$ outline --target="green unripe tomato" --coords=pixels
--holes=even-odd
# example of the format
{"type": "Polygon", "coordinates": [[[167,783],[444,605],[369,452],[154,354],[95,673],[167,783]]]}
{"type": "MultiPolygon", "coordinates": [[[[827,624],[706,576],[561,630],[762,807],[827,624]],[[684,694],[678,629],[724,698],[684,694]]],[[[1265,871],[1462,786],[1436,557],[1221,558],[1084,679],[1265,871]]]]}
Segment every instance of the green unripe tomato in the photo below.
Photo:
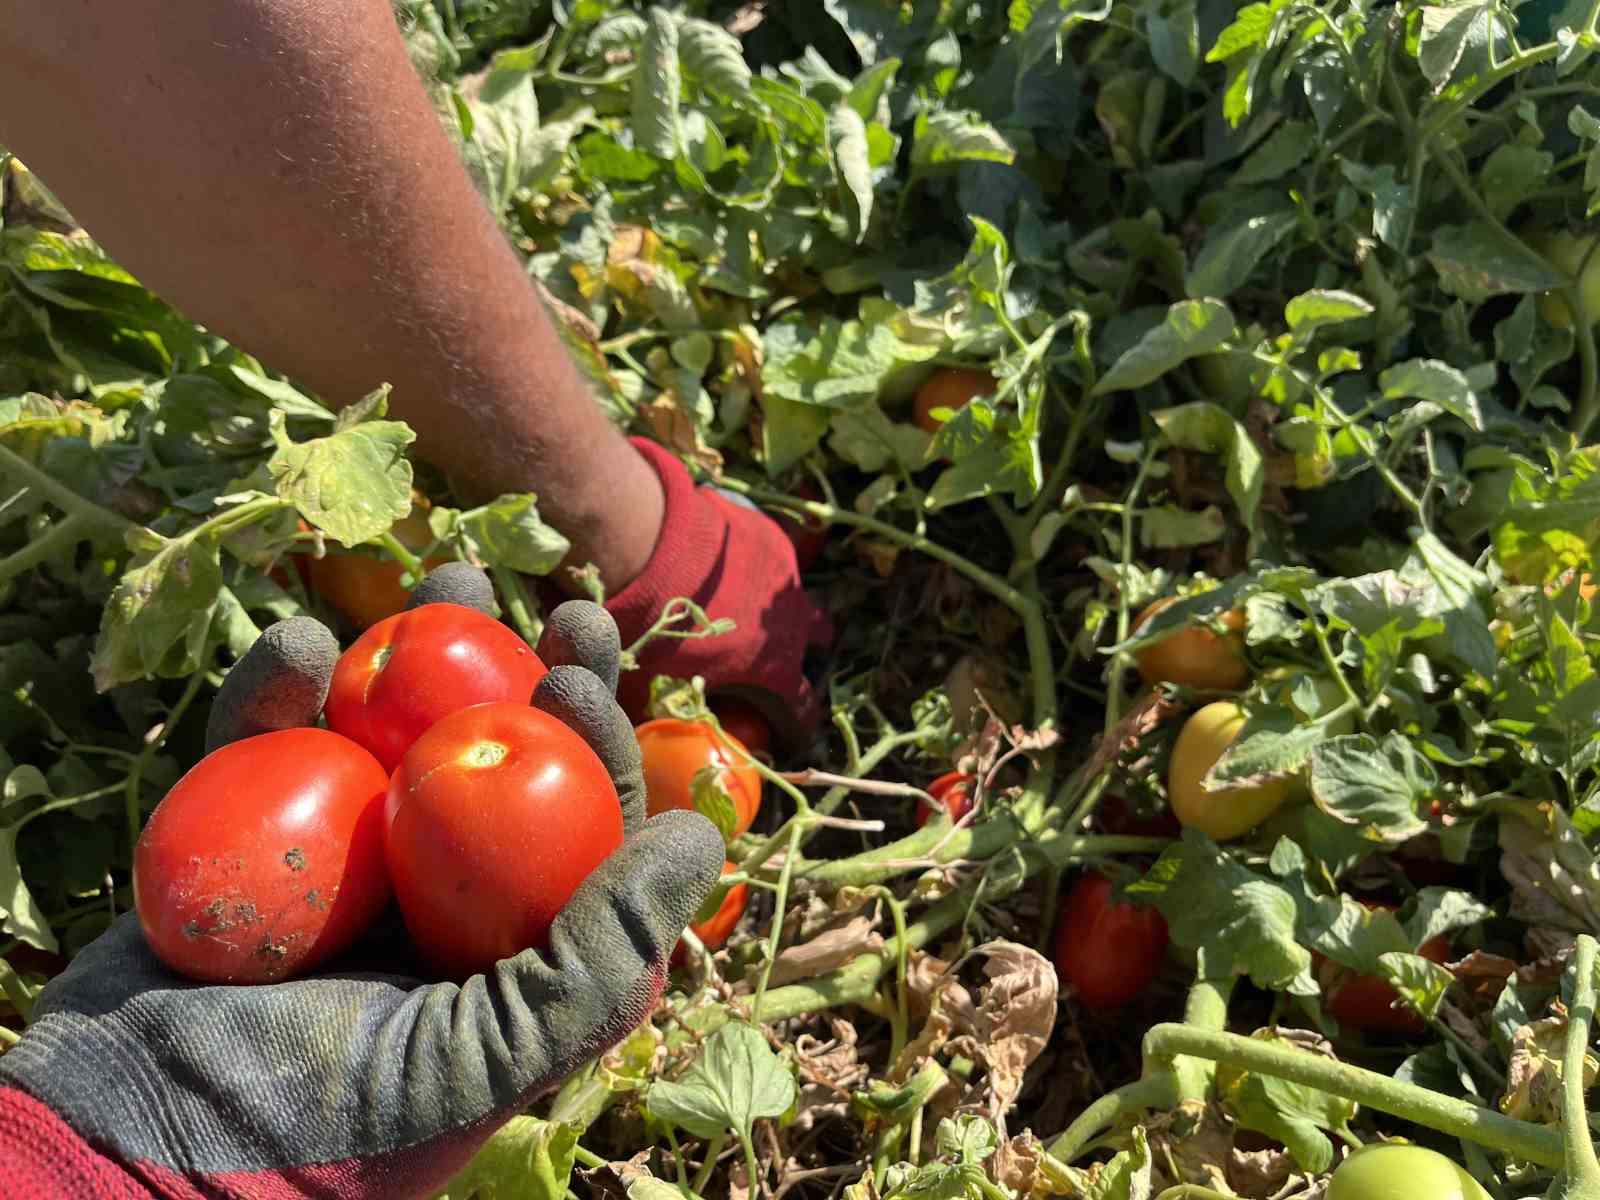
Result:
{"type": "Polygon", "coordinates": [[[1168,773],[1168,799],[1173,812],[1182,825],[1199,829],[1218,842],[1243,835],[1277,810],[1291,794],[1295,781],[1281,778],[1252,786],[1241,786],[1208,791],[1202,787],[1202,780],[1236,738],[1247,720],[1243,708],[1231,701],[1217,701],[1198,710],[1185,723],[1170,754],[1168,773]]]}
{"type": "MultiPolygon", "coordinates": [[[[1596,239],[1594,235],[1576,235],[1563,231],[1529,233],[1528,240],[1533,247],[1557,268],[1578,281],[1581,296],[1590,321],[1600,320],[1600,249],[1591,255],[1590,250],[1596,239]]],[[[1559,293],[1552,291],[1541,294],[1538,302],[1540,311],[1547,322],[1558,328],[1569,328],[1574,320],[1566,302],[1559,293]]]]}
{"type": "Polygon", "coordinates": [[[1447,1157],[1424,1147],[1393,1143],[1367,1146],[1354,1152],[1334,1171],[1325,1200],[1492,1200],[1486,1190],[1465,1170],[1447,1157]]]}

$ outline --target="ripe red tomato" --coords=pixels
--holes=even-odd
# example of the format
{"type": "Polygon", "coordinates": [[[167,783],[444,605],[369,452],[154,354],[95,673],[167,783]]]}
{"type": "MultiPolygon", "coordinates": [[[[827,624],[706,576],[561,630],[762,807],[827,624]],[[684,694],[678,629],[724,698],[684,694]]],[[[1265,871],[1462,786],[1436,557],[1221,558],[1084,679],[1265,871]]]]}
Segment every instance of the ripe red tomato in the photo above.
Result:
{"type": "Polygon", "coordinates": [[[158,804],[136,846],[133,869],[135,907],[150,949],[172,970],[203,982],[242,984],[278,981],[308,971],[352,944],[381,912],[389,897],[382,838],[382,803],[387,773],[368,751],[336,733],[316,728],[295,728],[258,735],[222,746],[190,769],[158,804]]]}
{"type": "MultiPolygon", "coordinates": [[[[926,789],[935,801],[940,803],[949,816],[951,823],[957,822],[971,810],[973,803],[972,792],[977,780],[974,776],[957,771],[952,771],[938,777],[926,789]]],[[[924,826],[934,813],[924,800],[918,800],[917,826],[924,826]]]]}
{"type": "Polygon", "coordinates": [[[715,701],[711,706],[725,732],[757,755],[771,751],[771,731],[764,716],[754,707],[741,701],[727,699],[715,701]]]}
{"type": "MultiPolygon", "coordinates": [[[[799,569],[803,574],[813,565],[824,549],[827,539],[826,530],[828,526],[818,518],[808,517],[800,519],[785,513],[779,513],[774,517],[794,548],[799,569]]],[[[808,480],[795,487],[793,494],[805,499],[820,502],[823,498],[822,493],[815,484],[808,480]]]]}
{"type": "Polygon", "coordinates": [[[761,776],[746,760],[743,743],[725,731],[723,744],[710,724],[663,717],[640,725],[636,731],[642,756],[647,795],[647,811],[652,815],[673,809],[693,809],[692,783],[697,772],[708,767],[717,769],[719,783],[732,799],[736,813],[734,836],[744,833],[754,821],[761,803],[761,776]]]}
{"type": "MultiPolygon", "coordinates": [[[[741,883],[729,889],[713,914],[704,920],[691,923],[690,928],[708,950],[716,949],[724,944],[741,918],[748,902],[748,885],[741,883]]],[[[682,965],[685,949],[684,943],[680,941],[675,948],[671,960],[673,966],[682,965]]],[[[724,876],[737,871],[737,865],[730,861],[726,861],[722,872],[724,876]]]]}
{"type": "MultiPolygon", "coordinates": [[[[1379,975],[1359,974],[1338,967],[1336,977],[1325,989],[1327,1009],[1340,1024],[1358,1030],[1416,1036],[1427,1031],[1426,1021],[1401,1003],[1399,993],[1379,975]]],[[[1424,943],[1415,953],[1438,964],[1449,961],[1451,946],[1447,935],[1438,935],[1424,943]]]]}
{"type": "Polygon", "coordinates": [[[991,395],[995,389],[996,381],[990,372],[968,368],[947,367],[936,370],[921,386],[916,394],[914,404],[914,420],[919,427],[930,433],[936,432],[945,422],[932,414],[935,409],[959,410],[967,405],[974,397],[991,395]]]}
{"type": "MultiPolygon", "coordinates": [[[[403,609],[409,598],[409,591],[400,583],[405,570],[394,559],[362,549],[344,549],[330,544],[322,557],[298,553],[292,558],[307,587],[319,596],[352,625],[362,630],[403,609]]],[[[413,512],[393,526],[392,532],[404,546],[416,553],[435,541],[426,516],[430,502],[419,492],[412,492],[413,512]]],[[[423,565],[430,571],[451,560],[446,556],[430,556],[423,565]]],[[[311,527],[302,519],[300,529],[307,532],[311,527]]]]}
{"type": "Polygon", "coordinates": [[[1072,987],[1082,1002],[1090,1008],[1113,1008],[1129,1002],[1150,983],[1161,966],[1168,942],[1167,924],[1159,911],[1152,907],[1111,902],[1112,882],[1097,872],[1086,872],[1077,879],[1061,907],[1056,936],[1055,963],[1062,982],[1072,987]]]}
{"type": "Polygon", "coordinates": [[[496,961],[547,943],[550,925],[580,884],[623,842],[620,799],[602,762],[582,738],[557,718],[523,703],[499,702],[464,708],[442,718],[413,743],[390,780],[385,808],[387,860],[393,889],[413,943],[438,969],[456,978],[489,969],[496,961]]]}
{"type": "Polygon", "coordinates": [[[398,613],[377,623],[352,644],[335,667],[325,708],[328,726],[366,747],[392,772],[412,743],[442,717],[471,705],[499,701],[527,704],[547,668],[534,652],[513,630],[479,611],[461,605],[437,603],[398,613]]]}

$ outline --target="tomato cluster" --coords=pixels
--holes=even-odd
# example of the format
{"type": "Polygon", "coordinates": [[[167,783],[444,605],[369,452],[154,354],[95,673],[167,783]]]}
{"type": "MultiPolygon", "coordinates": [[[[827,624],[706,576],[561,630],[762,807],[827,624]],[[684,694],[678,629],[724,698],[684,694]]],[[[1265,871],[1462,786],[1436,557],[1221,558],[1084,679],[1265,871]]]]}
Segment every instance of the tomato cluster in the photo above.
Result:
{"type": "Polygon", "coordinates": [[[173,787],[154,812],[134,854],[135,905],[151,948],[172,970],[202,981],[239,984],[278,981],[311,970],[359,940],[394,897],[415,947],[439,971],[459,978],[547,940],[551,923],[581,882],[623,841],[621,804],[607,769],[585,741],[560,720],[528,704],[546,666],[526,643],[494,619],[470,607],[440,603],[400,612],[377,622],[338,659],[324,713],[328,727],[280,730],[232,742],[206,756],[173,787]]]}

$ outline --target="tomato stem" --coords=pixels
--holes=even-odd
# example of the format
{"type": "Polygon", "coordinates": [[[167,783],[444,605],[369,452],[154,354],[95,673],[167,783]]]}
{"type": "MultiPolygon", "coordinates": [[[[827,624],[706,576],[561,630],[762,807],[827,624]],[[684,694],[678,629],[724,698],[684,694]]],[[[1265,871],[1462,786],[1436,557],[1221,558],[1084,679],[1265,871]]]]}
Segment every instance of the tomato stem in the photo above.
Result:
{"type": "Polygon", "coordinates": [[[1559,1200],[1600,1200],[1600,1164],[1597,1160],[1586,1111],[1584,1072],[1595,1005],[1595,972],[1597,943],[1591,935],[1581,934],[1577,939],[1574,968],[1575,979],[1566,1035],[1562,1071],[1562,1125],[1565,1131],[1564,1179],[1559,1200]]]}
{"type": "Polygon", "coordinates": [[[93,522],[79,513],[68,513],[41,535],[0,561],[0,581],[11,579],[33,568],[58,553],[69,549],[88,536],[93,529],[93,522]]]}

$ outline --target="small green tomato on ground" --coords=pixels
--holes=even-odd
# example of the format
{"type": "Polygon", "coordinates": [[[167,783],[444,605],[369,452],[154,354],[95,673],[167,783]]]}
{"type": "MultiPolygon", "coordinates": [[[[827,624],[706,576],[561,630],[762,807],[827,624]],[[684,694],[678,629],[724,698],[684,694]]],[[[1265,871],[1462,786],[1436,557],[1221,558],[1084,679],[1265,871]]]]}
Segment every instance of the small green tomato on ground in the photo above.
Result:
{"type": "Polygon", "coordinates": [[[1489,1194],[1468,1172],[1445,1156],[1423,1147],[1392,1143],[1364,1147],[1351,1154],[1333,1173],[1325,1200],[1491,1200],[1489,1194]]]}

